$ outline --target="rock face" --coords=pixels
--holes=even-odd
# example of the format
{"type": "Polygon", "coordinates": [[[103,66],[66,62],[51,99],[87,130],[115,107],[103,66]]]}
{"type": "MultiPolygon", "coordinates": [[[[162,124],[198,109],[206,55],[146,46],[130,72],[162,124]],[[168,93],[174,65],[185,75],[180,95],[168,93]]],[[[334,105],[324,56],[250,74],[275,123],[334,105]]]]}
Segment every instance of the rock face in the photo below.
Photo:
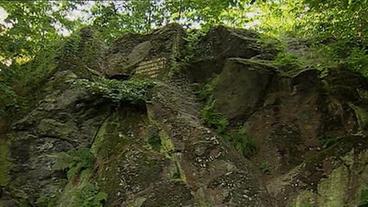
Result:
{"type": "Polygon", "coordinates": [[[269,86],[276,71],[276,69],[271,66],[250,60],[234,58],[228,58],[221,73],[216,81],[217,83],[214,88],[215,108],[229,119],[237,119],[246,118],[254,112],[254,111],[262,101],[265,95],[264,93],[269,86]]]}
{"type": "MultiPolygon", "coordinates": [[[[251,207],[316,206],[357,206],[367,204],[368,154],[367,124],[368,80],[348,70],[331,69],[327,75],[321,76],[318,70],[308,68],[289,72],[281,71],[271,63],[276,50],[262,45],[257,34],[246,30],[238,30],[221,27],[214,28],[199,40],[198,47],[202,49],[179,71],[175,66],[181,63],[179,58],[187,43],[184,41],[185,31],[177,25],[170,25],[147,35],[129,34],[117,40],[101,57],[103,67],[87,65],[90,72],[112,78],[124,77],[133,80],[147,77],[155,79],[155,85],[151,92],[151,99],[144,104],[114,103],[74,84],[75,80],[89,76],[78,71],[73,58],[66,64],[59,65],[59,69],[45,84],[42,89],[44,96],[28,115],[11,124],[11,128],[0,131],[0,207],[27,206],[134,206],[138,207],[175,206],[247,206],[251,207]],[[221,134],[207,125],[200,111],[207,106],[196,97],[195,85],[205,88],[206,80],[210,80],[210,96],[214,112],[230,123],[221,134]],[[68,161],[66,168],[57,168],[60,154],[65,155],[68,161]],[[254,149],[244,157],[244,149],[254,149]],[[71,151],[75,154],[64,154],[71,151]]],[[[81,35],[91,37],[86,29],[81,35]]],[[[59,61],[69,56],[64,54],[59,61]]]]}
{"type": "Polygon", "coordinates": [[[171,65],[170,61],[179,58],[179,53],[184,44],[183,39],[185,33],[182,27],[176,24],[172,24],[146,35],[132,34],[127,34],[116,40],[111,48],[107,51],[106,58],[106,62],[107,66],[103,73],[111,77],[117,76],[123,74],[128,76],[133,74],[138,70],[135,70],[140,63],[151,60],[157,60],[159,59],[164,61],[165,65],[160,68],[159,74],[163,75],[167,73],[171,65]]]}
{"type": "Polygon", "coordinates": [[[42,196],[51,196],[63,189],[66,182],[65,174],[52,171],[52,165],[56,162],[51,156],[53,153],[66,151],[76,148],[88,147],[92,144],[95,133],[107,115],[109,109],[104,104],[92,99],[86,92],[76,87],[68,86],[64,81],[69,81],[76,78],[76,75],[69,71],[64,71],[55,74],[54,79],[49,82],[49,92],[36,108],[25,117],[14,124],[12,130],[6,135],[10,140],[8,158],[12,163],[8,172],[9,176],[9,184],[5,194],[17,199],[17,203],[12,202],[2,205],[9,206],[18,206],[25,201],[35,206],[38,198],[42,196]],[[64,80],[60,80],[61,76],[64,80]]]}
{"type": "Polygon", "coordinates": [[[189,78],[195,82],[203,82],[211,78],[213,74],[217,74],[221,72],[225,63],[227,58],[241,58],[246,59],[255,58],[272,59],[276,53],[276,48],[270,48],[262,47],[258,34],[249,30],[233,29],[220,26],[211,29],[204,37],[200,39],[197,48],[194,58],[188,69],[189,71],[189,78]]]}

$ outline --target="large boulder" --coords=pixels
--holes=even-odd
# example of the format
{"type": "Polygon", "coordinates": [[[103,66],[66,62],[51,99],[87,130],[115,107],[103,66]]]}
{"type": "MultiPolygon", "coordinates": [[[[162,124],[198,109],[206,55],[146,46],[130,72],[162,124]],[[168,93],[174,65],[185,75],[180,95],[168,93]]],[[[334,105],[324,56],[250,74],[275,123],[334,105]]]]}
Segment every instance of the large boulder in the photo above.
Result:
{"type": "Polygon", "coordinates": [[[273,77],[276,72],[276,68],[258,61],[246,59],[232,58],[227,60],[223,69],[219,76],[217,77],[213,95],[215,103],[215,109],[226,116],[229,120],[245,118],[250,116],[263,100],[268,86],[273,77]]]}
{"type": "Polygon", "coordinates": [[[175,60],[179,57],[180,49],[182,49],[184,38],[184,30],[179,24],[170,24],[162,28],[156,30],[149,34],[127,34],[116,40],[108,51],[106,55],[107,66],[104,72],[107,76],[112,78],[123,75],[128,76],[138,73],[145,76],[152,77],[160,76],[163,74],[167,74],[171,66],[171,61],[175,60]]]}
{"type": "Polygon", "coordinates": [[[242,29],[234,29],[221,26],[213,28],[204,36],[200,39],[193,59],[188,69],[192,81],[201,83],[209,79],[215,74],[219,74],[222,70],[227,58],[239,58],[248,59],[253,57],[263,59],[272,59],[275,55],[275,49],[264,47],[260,39],[259,34],[250,30],[242,29]]]}
{"type": "MultiPolygon", "coordinates": [[[[10,163],[5,173],[9,176],[7,185],[5,186],[3,195],[11,195],[10,198],[3,198],[9,200],[9,205],[4,206],[18,206],[27,205],[38,206],[37,201],[42,197],[55,197],[64,187],[66,183],[66,178],[64,173],[52,170],[55,160],[54,154],[60,152],[65,152],[72,149],[87,147],[91,146],[95,135],[102,122],[109,112],[109,105],[105,105],[101,102],[93,97],[84,90],[69,83],[78,77],[72,72],[68,71],[62,71],[55,74],[44,87],[45,96],[33,110],[26,116],[12,125],[12,129],[7,133],[8,143],[2,143],[2,149],[8,148],[8,153],[4,155],[10,163]]],[[[1,166],[5,163],[0,162],[1,166]]]]}

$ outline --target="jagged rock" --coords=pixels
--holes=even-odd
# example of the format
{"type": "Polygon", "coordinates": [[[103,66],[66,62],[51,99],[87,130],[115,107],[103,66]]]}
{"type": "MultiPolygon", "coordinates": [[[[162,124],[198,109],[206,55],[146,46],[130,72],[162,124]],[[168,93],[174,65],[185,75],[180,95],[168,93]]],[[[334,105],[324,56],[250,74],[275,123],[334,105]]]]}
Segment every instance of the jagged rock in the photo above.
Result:
{"type": "Polygon", "coordinates": [[[77,35],[65,42],[61,51],[56,58],[58,71],[71,71],[77,74],[81,77],[89,78],[94,75],[99,74],[105,67],[105,61],[103,55],[106,49],[104,42],[99,38],[97,32],[90,27],[86,27],[81,29],[77,35]]]}
{"type": "Polygon", "coordinates": [[[215,74],[219,74],[222,70],[227,58],[240,58],[247,59],[258,56],[261,54],[270,56],[271,59],[274,55],[274,52],[268,51],[264,48],[260,42],[258,34],[249,30],[227,28],[223,26],[217,26],[219,27],[212,28],[204,37],[200,39],[197,50],[190,66],[189,67],[189,76],[192,81],[197,82],[203,82],[209,79],[215,74]]]}
{"type": "MultiPolygon", "coordinates": [[[[114,42],[114,43],[107,53],[107,62],[108,66],[104,72],[109,77],[113,77],[122,74],[127,75],[131,75],[135,73],[139,64],[148,61],[154,61],[160,59],[164,60],[164,65],[160,66],[158,73],[166,74],[171,66],[170,60],[178,58],[184,42],[183,38],[184,32],[183,28],[177,24],[170,24],[149,34],[144,35],[130,34],[125,35],[114,42]]],[[[143,72],[150,72],[154,65],[146,67],[142,67],[143,72]]]]}
{"type": "MultiPolygon", "coordinates": [[[[58,65],[57,70],[41,89],[43,96],[36,106],[23,118],[13,123],[9,129],[0,129],[0,206],[80,206],[80,199],[90,201],[96,198],[98,203],[104,200],[104,206],[230,206],[275,207],[308,205],[321,206],[358,206],[359,196],[366,186],[367,140],[366,105],[368,101],[368,81],[358,74],[341,69],[331,70],[322,76],[319,71],[309,68],[287,71],[278,69],[270,64],[275,50],[263,47],[257,34],[249,31],[217,27],[200,39],[198,50],[193,59],[186,63],[188,70],[179,71],[175,67],[180,63],[181,51],[184,45],[184,30],[177,25],[170,25],[145,35],[128,34],[117,40],[102,57],[98,52],[97,64],[86,64],[89,68],[111,78],[122,79],[146,77],[153,77],[156,83],[152,91],[152,99],[141,105],[113,104],[71,83],[77,79],[89,76],[78,71],[75,57],[61,56],[59,61],[71,61],[58,65]],[[214,112],[223,114],[230,122],[227,131],[221,134],[206,126],[200,116],[201,104],[195,94],[191,84],[196,82],[201,84],[214,74],[218,74],[210,95],[214,102],[214,112]],[[92,162],[82,167],[75,177],[69,177],[66,171],[52,169],[56,162],[55,153],[86,148],[95,158],[79,158],[92,162]],[[254,141],[254,153],[246,157],[239,151],[239,143],[233,143],[233,132],[239,131],[239,127],[246,132],[240,135],[254,141]]],[[[94,39],[94,33],[89,29],[81,31],[80,51],[87,51],[88,45],[94,39]]],[[[88,60],[91,56],[83,59],[82,63],[88,60]]]]}
{"type": "Polygon", "coordinates": [[[35,204],[38,198],[48,195],[54,196],[61,191],[66,183],[64,174],[52,170],[55,160],[51,155],[58,152],[64,152],[76,148],[86,147],[90,146],[94,136],[100,124],[104,119],[108,112],[108,108],[104,107],[94,109],[89,107],[93,99],[84,91],[72,85],[69,81],[75,79],[76,76],[71,75],[64,79],[63,83],[52,84],[53,81],[60,81],[60,74],[56,74],[45,88],[47,94],[37,107],[24,118],[13,125],[13,130],[6,135],[10,137],[9,146],[9,159],[11,162],[8,172],[11,180],[7,189],[17,202],[17,205],[35,204]],[[83,102],[87,103],[82,107],[77,106],[83,102]]]}
{"type": "Polygon", "coordinates": [[[233,148],[229,148],[220,137],[207,128],[202,126],[200,120],[188,116],[188,113],[196,114],[195,109],[189,110],[182,106],[187,105],[187,99],[191,98],[187,96],[181,96],[181,90],[172,85],[163,85],[156,89],[157,97],[149,107],[148,112],[158,125],[162,132],[166,136],[170,138],[170,145],[171,149],[168,153],[178,162],[186,184],[195,196],[194,197],[195,205],[214,206],[272,206],[271,199],[268,198],[267,193],[257,179],[253,177],[254,173],[249,162],[238,157],[233,148]],[[163,120],[167,120],[166,124],[163,120]]]}
{"type": "Polygon", "coordinates": [[[215,109],[226,116],[229,120],[235,119],[246,118],[251,115],[261,102],[265,94],[271,80],[276,72],[276,68],[253,60],[240,59],[236,58],[227,59],[223,70],[219,75],[214,88],[214,93],[215,109]]]}

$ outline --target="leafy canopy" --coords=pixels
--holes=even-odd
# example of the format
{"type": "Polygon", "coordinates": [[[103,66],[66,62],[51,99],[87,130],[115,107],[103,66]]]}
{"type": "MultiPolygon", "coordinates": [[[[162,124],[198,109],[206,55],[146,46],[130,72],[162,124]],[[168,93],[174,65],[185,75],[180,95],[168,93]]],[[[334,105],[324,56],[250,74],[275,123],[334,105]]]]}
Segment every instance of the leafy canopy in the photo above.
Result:
{"type": "MultiPolygon", "coordinates": [[[[0,7],[6,11],[7,15],[4,21],[0,21],[0,113],[10,108],[20,107],[18,96],[24,96],[27,92],[26,88],[32,85],[36,86],[51,74],[56,66],[53,60],[61,42],[71,43],[69,48],[72,52],[64,54],[69,55],[78,54],[72,57],[85,63],[81,68],[90,68],[94,69],[98,66],[100,54],[77,56],[94,50],[101,45],[109,44],[116,38],[127,32],[147,33],[156,28],[176,21],[188,28],[200,28],[207,29],[212,26],[222,24],[233,27],[252,28],[268,36],[276,37],[282,40],[293,38],[300,39],[307,39],[315,49],[317,58],[325,57],[322,62],[331,62],[344,65],[348,68],[368,76],[368,17],[365,12],[368,7],[368,0],[355,1],[351,0],[243,0],[158,0],[92,1],[58,1],[36,0],[34,1],[0,1],[0,7]],[[65,36],[86,26],[97,32],[102,39],[100,43],[94,39],[84,44],[75,44],[71,41],[65,41],[65,36]],[[74,46],[78,46],[77,51],[74,46]]],[[[279,55],[282,61],[287,60],[291,63],[299,62],[290,55],[279,55]]],[[[302,62],[316,62],[315,57],[308,61],[302,62]]]]}

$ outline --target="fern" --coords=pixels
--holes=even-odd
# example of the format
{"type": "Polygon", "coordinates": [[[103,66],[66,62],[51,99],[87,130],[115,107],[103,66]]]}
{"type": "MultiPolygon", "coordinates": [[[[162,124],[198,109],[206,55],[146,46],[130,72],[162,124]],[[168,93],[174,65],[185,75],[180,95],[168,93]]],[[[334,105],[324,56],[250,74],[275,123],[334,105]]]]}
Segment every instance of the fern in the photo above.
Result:
{"type": "Polygon", "coordinates": [[[72,150],[68,152],[63,152],[53,155],[54,158],[55,156],[56,161],[53,167],[53,170],[68,170],[67,175],[68,179],[70,179],[78,175],[79,175],[82,170],[92,168],[94,164],[94,159],[95,159],[93,155],[88,148],[81,148],[83,149],[72,150]]]}
{"type": "Polygon", "coordinates": [[[149,99],[148,93],[150,88],[152,88],[155,82],[144,80],[132,80],[124,81],[112,80],[101,78],[94,81],[83,79],[78,80],[73,83],[79,86],[84,87],[92,93],[103,97],[110,100],[115,103],[127,102],[135,104],[144,102],[149,99]]]}
{"type": "Polygon", "coordinates": [[[215,101],[212,101],[204,107],[201,111],[201,116],[207,126],[215,128],[218,133],[220,134],[224,134],[226,129],[229,124],[229,123],[225,116],[220,113],[216,112],[215,111],[214,107],[215,101]]]}

